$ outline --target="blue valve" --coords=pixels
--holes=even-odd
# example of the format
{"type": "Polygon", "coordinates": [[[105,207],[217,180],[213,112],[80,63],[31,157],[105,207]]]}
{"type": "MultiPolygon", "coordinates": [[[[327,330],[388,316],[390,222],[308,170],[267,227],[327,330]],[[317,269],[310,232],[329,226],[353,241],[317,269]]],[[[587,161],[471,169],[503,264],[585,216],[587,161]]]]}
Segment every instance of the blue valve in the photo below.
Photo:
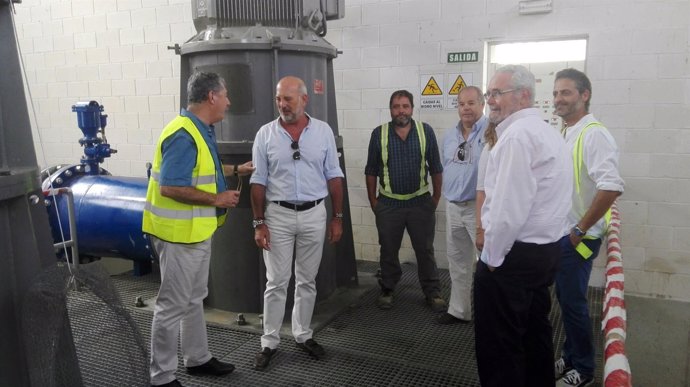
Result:
{"type": "Polygon", "coordinates": [[[110,157],[112,153],[116,153],[117,150],[111,149],[105,138],[105,127],[107,124],[107,115],[102,113],[105,108],[96,101],[90,101],[88,102],[79,102],[72,106],[72,111],[77,113],[78,126],[85,136],[78,140],[80,144],[84,147],[84,155],[81,159],[81,163],[84,167],[87,174],[94,175],[99,175],[99,164],[103,162],[105,158],[110,157]],[[100,131],[101,137],[97,136],[100,131]]]}

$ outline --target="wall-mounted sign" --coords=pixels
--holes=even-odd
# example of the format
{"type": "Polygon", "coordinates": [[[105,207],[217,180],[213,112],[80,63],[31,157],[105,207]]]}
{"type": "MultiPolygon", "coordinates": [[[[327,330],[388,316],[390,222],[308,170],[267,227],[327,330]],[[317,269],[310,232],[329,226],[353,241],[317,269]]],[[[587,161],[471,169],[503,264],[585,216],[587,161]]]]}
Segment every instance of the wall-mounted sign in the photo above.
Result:
{"type": "Polygon", "coordinates": [[[320,95],[324,94],[324,87],[323,80],[318,79],[314,79],[313,84],[313,88],[314,94],[320,94],[320,95]]]}
{"type": "Polygon", "coordinates": [[[421,92],[420,105],[419,105],[422,110],[443,110],[445,100],[444,96],[445,84],[444,86],[445,75],[441,73],[436,74],[420,74],[420,88],[421,92]]]}
{"type": "Polygon", "coordinates": [[[450,63],[477,62],[479,61],[479,51],[473,51],[471,52],[452,52],[447,54],[447,62],[450,63]]]}
{"type": "Polygon", "coordinates": [[[422,95],[424,96],[435,95],[442,95],[443,93],[438,83],[434,78],[435,77],[431,76],[422,91],[422,95]]]}
{"type": "Polygon", "coordinates": [[[473,76],[473,72],[464,72],[462,73],[446,74],[446,84],[451,85],[448,91],[447,96],[447,100],[445,105],[445,109],[458,109],[458,104],[457,97],[461,89],[470,85],[474,85],[473,76]]]}
{"type": "Polygon", "coordinates": [[[448,93],[450,95],[458,95],[460,90],[465,87],[467,86],[467,85],[465,81],[462,76],[463,75],[458,75],[456,79],[448,93]]]}

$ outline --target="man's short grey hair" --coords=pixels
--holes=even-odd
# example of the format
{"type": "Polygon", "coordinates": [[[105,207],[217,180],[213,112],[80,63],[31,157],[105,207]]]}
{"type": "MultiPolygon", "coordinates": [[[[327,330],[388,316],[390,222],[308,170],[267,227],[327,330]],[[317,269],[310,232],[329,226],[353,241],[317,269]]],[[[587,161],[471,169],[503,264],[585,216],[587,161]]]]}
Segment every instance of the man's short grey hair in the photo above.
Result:
{"type": "Polygon", "coordinates": [[[466,90],[474,90],[477,94],[477,100],[482,104],[486,103],[485,102],[483,92],[480,87],[474,86],[466,86],[462,88],[461,88],[459,92],[458,93],[458,100],[459,98],[461,93],[466,90]]]}
{"type": "Polygon", "coordinates": [[[531,105],[534,105],[535,95],[535,77],[527,68],[521,65],[505,65],[496,70],[496,73],[507,73],[512,74],[511,79],[511,88],[528,90],[530,98],[531,105]]]}
{"type": "Polygon", "coordinates": [[[188,80],[187,85],[187,98],[188,104],[199,103],[204,102],[208,97],[208,93],[211,91],[218,92],[227,87],[224,79],[216,73],[210,72],[203,72],[199,71],[192,74],[188,80]]]}

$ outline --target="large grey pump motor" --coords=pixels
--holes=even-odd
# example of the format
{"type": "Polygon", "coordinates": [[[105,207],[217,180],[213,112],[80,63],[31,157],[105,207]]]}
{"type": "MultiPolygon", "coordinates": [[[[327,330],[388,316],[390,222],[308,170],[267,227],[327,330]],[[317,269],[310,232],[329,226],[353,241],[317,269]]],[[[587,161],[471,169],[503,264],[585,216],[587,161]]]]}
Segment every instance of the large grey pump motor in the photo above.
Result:
{"type": "MultiPolygon", "coordinates": [[[[278,117],[274,102],[275,86],[280,78],[288,75],[297,76],[304,80],[309,92],[308,114],[329,123],[333,129],[340,156],[341,168],[345,171],[342,141],[338,131],[332,60],[337,56],[338,50],[323,38],[327,31],[327,21],[344,17],[344,2],[332,0],[192,0],[192,11],[197,34],[176,50],[181,56],[181,101],[184,106],[186,99],[186,83],[193,70],[213,71],[222,75],[228,84],[229,97],[232,103],[229,113],[216,127],[221,159],[225,162],[235,164],[250,160],[253,140],[260,126],[278,117]]],[[[238,208],[231,210],[226,224],[215,234],[210,275],[208,305],[224,310],[260,312],[265,281],[265,272],[260,250],[254,245],[248,182],[246,176],[242,181],[230,180],[229,187],[243,187],[238,208]]],[[[326,243],[317,282],[319,300],[328,297],[337,287],[357,285],[357,275],[347,190],[344,205],[345,212],[344,233],[342,240],[334,246],[326,243]]]]}

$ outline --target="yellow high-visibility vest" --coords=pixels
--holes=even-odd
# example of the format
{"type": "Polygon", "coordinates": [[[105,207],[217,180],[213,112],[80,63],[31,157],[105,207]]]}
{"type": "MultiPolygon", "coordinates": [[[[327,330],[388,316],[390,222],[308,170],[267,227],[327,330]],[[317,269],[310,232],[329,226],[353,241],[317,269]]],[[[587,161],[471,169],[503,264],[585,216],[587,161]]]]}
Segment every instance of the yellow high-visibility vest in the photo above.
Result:
{"type": "MultiPolygon", "coordinates": [[[[574,145],[572,156],[573,160],[574,182],[576,192],[579,196],[581,189],[581,181],[583,174],[584,163],[583,158],[584,149],[583,144],[585,132],[591,127],[596,126],[604,126],[599,122],[592,122],[584,127],[578,136],[574,145]]],[[[585,259],[589,259],[594,253],[584,243],[580,242],[575,249],[585,259]]],[[[611,221],[611,209],[609,208],[604,216],[605,221],[604,234],[611,221]]],[[[582,239],[598,239],[596,237],[585,235],[582,239]]]]}
{"type": "Polygon", "coordinates": [[[389,123],[386,123],[381,126],[381,151],[383,166],[383,178],[378,191],[384,196],[399,200],[407,200],[424,194],[428,192],[428,185],[425,181],[425,161],[426,139],[424,131],[423,123],[419,121],[415,121],[417,134],[419,138],[421,155],[420,178],[419,189],[415,192],[408,194],[394,194],[391,189],[389,169],[388,166],[388,150],[389,128],[389,123]]]}
{"type": "Polygon", "coordinates": [[[224,223],[226,215],[218,216],[216,207],[210,206],[186,204],[161,195],[159,181],[162,158],[162,145],[165,140],[179,130],[186,130],[193,138],[197,148],[197,155],[196,164],[192,172],[192,185],[196,189],[213,194],[217,194],[216,171],[215,162],[206,142],[190,117],[178,116],[165,127],[158,141],[152,167],[151,176],[149,180],[145,207],[143,215],[142,228],[143,232],[153,235],[165,241],[176,243],[198,243],[211,237],[217,228],[224,223]]]}

